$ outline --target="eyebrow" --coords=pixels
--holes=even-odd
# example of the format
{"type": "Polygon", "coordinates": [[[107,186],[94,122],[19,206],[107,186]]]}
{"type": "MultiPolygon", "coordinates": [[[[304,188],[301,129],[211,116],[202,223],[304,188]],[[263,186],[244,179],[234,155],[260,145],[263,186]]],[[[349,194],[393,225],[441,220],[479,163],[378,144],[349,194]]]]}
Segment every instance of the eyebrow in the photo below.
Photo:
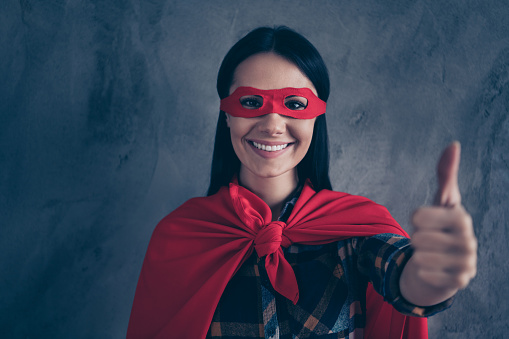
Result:
{"type": "Polygon", "coordinates": [[[288,98],[298,97],[301,98],[308,100],[307,98],[299,95],[290,95],[286,97],[285,98],[285,99],[288,98]]]}

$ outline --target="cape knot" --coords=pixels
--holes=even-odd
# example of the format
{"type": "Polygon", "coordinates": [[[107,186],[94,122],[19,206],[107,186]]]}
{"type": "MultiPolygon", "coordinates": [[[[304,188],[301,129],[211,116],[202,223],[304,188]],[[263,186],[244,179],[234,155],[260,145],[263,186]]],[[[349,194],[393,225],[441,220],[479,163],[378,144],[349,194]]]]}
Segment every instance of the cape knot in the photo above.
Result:
{"type": "Polygon", "coordinates": [[[278,221],[273,221],[260,229],[256,236],[254,241],[255,249],[257,253],[260,258],[273,253],[277,251],[282,244],[282,242],[285,246],[287,238],[283,236],[283,230],[286,225],[284,222],[278,221]]]}

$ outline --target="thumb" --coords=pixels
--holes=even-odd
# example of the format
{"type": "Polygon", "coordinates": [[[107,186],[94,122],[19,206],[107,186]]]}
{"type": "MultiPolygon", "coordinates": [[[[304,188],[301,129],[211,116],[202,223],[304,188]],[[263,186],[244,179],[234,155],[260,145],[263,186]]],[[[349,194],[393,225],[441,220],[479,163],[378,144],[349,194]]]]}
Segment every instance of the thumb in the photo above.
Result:
{"type": "Polygon", "coordinates": [[[443,152],[439,161],[437,168],[438,183],[439,185],[435,200],[435,205],[447,207],[453,207],[461,203],[461,197],[458,184],[458,173],[460,160],[461,146],[458,141],[453,141],[443,152]]]}

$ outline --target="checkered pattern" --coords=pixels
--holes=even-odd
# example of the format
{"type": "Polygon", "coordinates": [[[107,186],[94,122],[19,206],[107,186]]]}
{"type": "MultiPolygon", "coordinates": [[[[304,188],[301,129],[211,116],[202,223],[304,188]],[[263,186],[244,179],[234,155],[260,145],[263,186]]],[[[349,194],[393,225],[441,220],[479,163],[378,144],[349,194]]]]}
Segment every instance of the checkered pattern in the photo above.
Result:
{"type": "MultiPolygon", "coordinates": [[[[409,239],[393,234],[380,234],[369,238],[353,238],[329,244],[316,246],[294,244],[284,250],[285,257],[293,268],[298,282],[300,297],[296,305],[273,290],[264,267],[264,260],[257,257],[255,253],[248,259],[228,284],[215,311],[207,338],[239,339],[244,338],[277,338],[282,339],[305,338],[362,338],[365,324],[365,295],[368,282],[372,282],[375,289],[402,314],[416,316],[429,316],[447,308],[453,303],[451,299],[433,307],[421,308],[409,303],[402,298],[399,291],[399,278],[403,265],[412,254],[409,239]]],[[[287,220],[297,198],[295,197],[285,207],[279,220],[287,220]]]]}

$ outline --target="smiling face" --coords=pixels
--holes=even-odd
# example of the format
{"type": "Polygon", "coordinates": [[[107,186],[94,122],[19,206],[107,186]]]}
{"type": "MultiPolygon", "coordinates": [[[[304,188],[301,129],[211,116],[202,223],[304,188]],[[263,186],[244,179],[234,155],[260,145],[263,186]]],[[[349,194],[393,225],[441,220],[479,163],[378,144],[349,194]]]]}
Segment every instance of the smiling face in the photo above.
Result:
{"type": "MultiPolygon", "coordinates": [[[[227,114],[227,123],[230,130],[232,145],[241,163],[240,174],[240,182],[247,182],[262,178],[289,177],[296,181],[297,175],[297,166],[307,153],[312,139],[314,125],[316,118],[308,119],[297,119],[275,112],[252,118],[235,117],[227,114]]],[[[299,88],[309,88],[316,96],[316,91],[312,83],[300,70],[296,65],[284,58],[273,53],[262,53],[251,56],[240,64],[235,71],[233,80],[230,90],[230,95],[239,87],[252,87],[263,90],[279,89],[288,87],[299,88]]],[[[285,99],[285,106],[291,109],[300,110],[306,105],[305,99],[297,97],[285,99]]],[[[242,105],[246,108],[258,108],[260,103],[255,95],[241,98],[242,105]]]]}

